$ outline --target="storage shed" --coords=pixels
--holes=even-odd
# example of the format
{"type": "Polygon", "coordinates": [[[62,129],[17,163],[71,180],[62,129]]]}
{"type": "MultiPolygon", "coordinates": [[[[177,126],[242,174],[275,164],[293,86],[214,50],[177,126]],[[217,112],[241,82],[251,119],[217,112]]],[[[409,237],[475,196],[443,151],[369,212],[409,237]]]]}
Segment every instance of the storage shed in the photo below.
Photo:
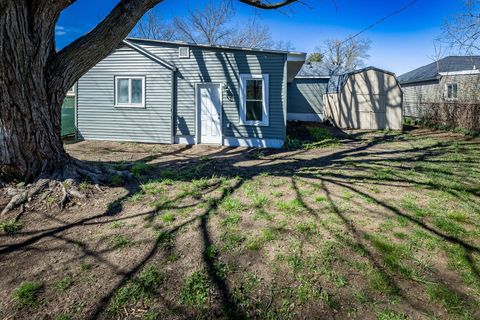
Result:
{"type": "Polygon", "coordinates": [[[328,92],[324,97],[325,111],[325,119],[330,119],[338,128],[353,129],[367,129],[372,130],[383,129],[402,130],[402,107],[403,93],[395,74],[390,72],[373,67],[368,67],[332,79],[329,85],[328,92]]]}

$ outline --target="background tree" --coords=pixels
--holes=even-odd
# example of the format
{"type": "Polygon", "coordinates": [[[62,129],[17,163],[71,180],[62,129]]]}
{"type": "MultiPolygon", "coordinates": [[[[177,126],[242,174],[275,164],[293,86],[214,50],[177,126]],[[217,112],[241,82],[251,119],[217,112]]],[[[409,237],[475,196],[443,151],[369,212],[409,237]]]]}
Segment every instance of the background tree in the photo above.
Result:
{"type": "Polygon", "coordinates": [[[451,49],[456,51],[461,54],[466,55],[474,54],[480,52],[480,0],[466,0],[465,3],[464,12],[452,16],[444,25],[442,35],[440,40],[448,45],[451,49]]]}
{"type": "Polygon", "coordinates": [[[321,52],[322,56],[322,60],[325,70],[327,70],[330,75],[337,75],[349,72],[362,67],[365,65],[365,60],[370,57],[368,53],[371,46],[371,40],[364,38],[349,38],[345,40],[333,39],[326,40],[322,46],[316,48],[316,52],[321,52]]]}
{"type": "MultiPolygon", "coordinates": [[[[38,0],[34,1],[20,0],[0,0],[0,156],[0,179],[8,180],[19,179],[26,181],[38,180],[37,184],[19,197],[18,202],[29,197],[44,185],[43,178],[75,181],[87,176],[95,182],[105,178],[104,173],[97,168],[72,158],[65,152],[60,132],[61,105],[69,88],[85,73],[114,50],[133,28],[143,15],[163,0],[120,0],[117,4],[97,26],[58,52],[55,46],[55,27],[61,12],[75,2],[71,0],[38,0]]],[[[280,0],[274,3],[257,0],[239,0],[240,2],[263,9],[275,9],[292,3],[297,0],[280,0]]]]}
{"type": "Polygon", "coordinates": [[[322,62],[323,60],[323,54],[320,52],[313,52],[308,55],[306,61],[309,62],[322,62]]]}
{"type": "Polygon", "coordinates": [[[177,33],[175,29],[168,23],[164,22],[160,15],[151,10],[141,19],[132,31],[131,34],[134,38],[135,37],[158,40],[177,40],[177,33]]]}
{"type": "Polygon", "coordinates": [[[290,41],[273,41],[270,30],[268,26],[260,23],[256,12],[249,20],[235,22],[236,11],[230,0],[224,0],[220,2],[207,2],[205,7],[195,10],[190,10],[186,16],[182,17],[174,17],[171,23],[165,23],[159,15],[151,12],[139,22],[132,32],[132,36],[137,37],[162,40],[179,40],[194,43],[217,45],[225,45],[252,48],[272,48],[280,50],[293,50],[293,46],[290,41]]]}

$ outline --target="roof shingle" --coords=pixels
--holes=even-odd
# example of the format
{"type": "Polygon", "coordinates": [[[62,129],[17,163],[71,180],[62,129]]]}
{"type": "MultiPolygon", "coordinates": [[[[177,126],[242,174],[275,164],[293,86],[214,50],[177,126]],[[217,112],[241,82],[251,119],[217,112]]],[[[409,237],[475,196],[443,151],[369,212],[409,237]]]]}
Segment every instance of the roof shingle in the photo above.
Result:
{"type": "Polygon", "coordinates": [[[426,81],[434,80],[438,78],[439,73],[447,72],[451,72],[471,70],[480,68],[480,56],[449,56],[444,58],[430,64],[421,67],[406,73],[398,77],[399,82],[402,84],[426,81]]]}

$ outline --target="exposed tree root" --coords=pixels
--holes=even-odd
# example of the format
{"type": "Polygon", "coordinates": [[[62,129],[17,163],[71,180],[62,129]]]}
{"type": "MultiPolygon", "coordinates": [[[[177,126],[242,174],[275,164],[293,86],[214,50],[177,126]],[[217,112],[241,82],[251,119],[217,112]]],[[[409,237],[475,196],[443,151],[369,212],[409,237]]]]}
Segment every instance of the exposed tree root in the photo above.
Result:
{"type": "Polygon", "coordinates": [[[92,166],[75,159],[71,159],[64,165],[62,169],[48,175],[44,175],[34,183],[23,188],[9,188],[5,191],[12,197],[10,201],[1,212],[2,216],[16,208],[25,204],[31,201],[33,197],[42,192],[44,192],[40,199],[45,201],[52,196],[57,189],[57,194],[60,193],[60,198],[58,202],[59,207],[65,208],[72,198],[83,199],[87,196],[78,190],[78,186],[82,181],[89,180],[94,184],[96,189],[102,191],[98,184],[108,183],[113,175],[119,176],[126,180],[131,178],[132,174],[127,171],[119,171],[108,168],[100,168],[92,166]]]}

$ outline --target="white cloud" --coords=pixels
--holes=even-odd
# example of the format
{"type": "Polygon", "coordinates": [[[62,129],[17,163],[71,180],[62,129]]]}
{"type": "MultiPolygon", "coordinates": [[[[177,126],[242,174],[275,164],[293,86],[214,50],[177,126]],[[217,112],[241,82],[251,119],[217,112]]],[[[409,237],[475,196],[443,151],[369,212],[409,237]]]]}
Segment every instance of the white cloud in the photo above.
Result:
{"type": "Polygon", "coordinates": [[[67,34],[67,32],[65,28],[66,27],[60,26],[56,26],[55,29],[55,35],[58,36],[62,36],[66,34],[67,34]]]}

